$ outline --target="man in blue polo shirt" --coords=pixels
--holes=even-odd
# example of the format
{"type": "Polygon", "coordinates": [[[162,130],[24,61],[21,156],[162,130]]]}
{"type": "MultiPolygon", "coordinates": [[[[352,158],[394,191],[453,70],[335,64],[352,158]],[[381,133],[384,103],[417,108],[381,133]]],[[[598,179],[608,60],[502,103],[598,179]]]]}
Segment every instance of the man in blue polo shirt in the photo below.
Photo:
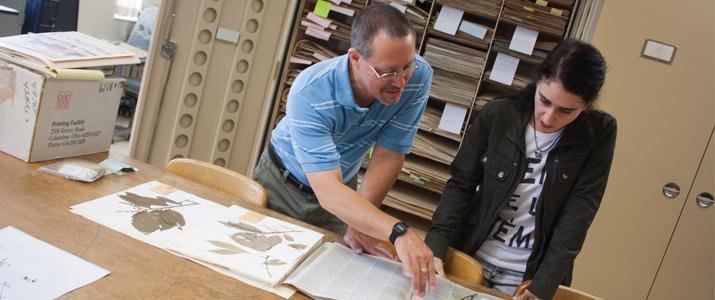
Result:
{"type": "Polygon", "coordinates": [[[272,133],[271,144],[262,156],[253,177],[268,190],[268,207],[301,220],[345,235],[344,239],[355,251],[390,256],[389,252],[381,245],[373,243],[369,236],[393,242],[403,266],[405,274],[413,278],[413,289],[422,296],[426,281],[434,287],[434,268],[432,252],[405,223],[377,209],[400,173],[405,154],[409,152],[427,101],[432,78],[432,69],[423,58],[415,54],[415,35],[403,14],[389,5],[374,5],[366,8],[354,19],[350,47],[347,54],[321,62],[306,69],[295,80],[288,95],[287,114],[272,133]],[[371,160],[357,193],[357,175],[364,157],[374,144],[371,160]]]}

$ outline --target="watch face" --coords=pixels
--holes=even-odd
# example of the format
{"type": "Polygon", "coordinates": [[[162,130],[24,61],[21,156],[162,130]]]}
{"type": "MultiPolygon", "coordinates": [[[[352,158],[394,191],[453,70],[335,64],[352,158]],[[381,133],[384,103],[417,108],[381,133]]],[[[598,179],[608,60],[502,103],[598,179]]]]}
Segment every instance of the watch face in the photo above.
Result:
{"type": "Polygon", "coordinates": [[[407,228],[404,224],[400,223],[399,223],[395,225],[395,229],[400,233],[406,232],[407,228]]]}

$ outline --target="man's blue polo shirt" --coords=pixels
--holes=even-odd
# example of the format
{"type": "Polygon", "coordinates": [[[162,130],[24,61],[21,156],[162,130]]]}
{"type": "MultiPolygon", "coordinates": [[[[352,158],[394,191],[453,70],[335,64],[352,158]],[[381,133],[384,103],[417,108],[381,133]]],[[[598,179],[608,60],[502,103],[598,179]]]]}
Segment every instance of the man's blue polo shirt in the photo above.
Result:
{"type": "Polygon", "coordinates": [[[340,168],[345,184],[358,173],[363,157],[375,142],[382,147],[403,154],[409,153],[422,115],[427,102],[432,79],[432,69],[422,57],[416,55],[415,61],[419,66],[408,82],[398,102],[391,105],[385,105],[375,100],[369,108],[361,108],[355,103],[349,76],[348,55],[343,55],[316,64],[301,72],[291,87],[287,103],[287,114],[273,131],[271,141],[278,155],[288,170],[303,183],[308,185],[308,181],[304,173],[329,170],[340,168]]]}

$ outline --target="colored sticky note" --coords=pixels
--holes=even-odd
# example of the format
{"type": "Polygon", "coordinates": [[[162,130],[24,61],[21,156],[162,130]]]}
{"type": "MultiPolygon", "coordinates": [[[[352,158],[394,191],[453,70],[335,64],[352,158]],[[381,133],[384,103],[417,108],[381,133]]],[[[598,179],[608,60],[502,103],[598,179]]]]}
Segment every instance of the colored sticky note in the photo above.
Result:
{"type": "Polygon", "coordinates": [[[536,0],[535,3],[537,5],[546,7],[547,5],[548,7],[548,1],[540,0],[536,0]]]}
{"type": "Polygon", "coordinates": [[[554,8],[552,8],[550,12],[553,15],[558,16],[562,16],[563,12],[562,10],[554,8]]]}
{"type": "Polygon", "coordinates": [[[323,0],[318,0],[315,6],[313,13],[318,16],[325,18],[327,18],[328,15],[331,9],[332,5],[331,3],[323,0]]]}

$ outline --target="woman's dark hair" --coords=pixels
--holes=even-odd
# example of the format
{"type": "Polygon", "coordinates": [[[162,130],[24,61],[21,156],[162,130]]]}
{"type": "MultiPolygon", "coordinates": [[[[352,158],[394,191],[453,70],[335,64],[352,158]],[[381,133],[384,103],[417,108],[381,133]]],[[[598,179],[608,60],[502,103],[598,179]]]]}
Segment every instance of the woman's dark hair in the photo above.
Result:
{"type": "Polygon", "coordinates": [[[573,38],[569,38],[562,41],[550,52],[541,64],[538,71],[538,76],[539,80],[555,80],[561,83],[566,90],[581,97],[586,104],[589,104],[596,100],[605,80],[605,74],[607,69],[605,60],[597,48],[591,45],[573,38]]]}
{"type": "Polygon", "coordinates": [[[397,9],[389,5],[383,4],[375,4],[367,7],[360,12],[355,19],[352,25],[351,38],[351,47],[356,49],[362,55],[368,58],[372,55],[374,37],[380,32],[384,32],[390,37],[395,37],[399,38],[409,35],[416,36],[415,35],[406,17],[397,9]]]}

